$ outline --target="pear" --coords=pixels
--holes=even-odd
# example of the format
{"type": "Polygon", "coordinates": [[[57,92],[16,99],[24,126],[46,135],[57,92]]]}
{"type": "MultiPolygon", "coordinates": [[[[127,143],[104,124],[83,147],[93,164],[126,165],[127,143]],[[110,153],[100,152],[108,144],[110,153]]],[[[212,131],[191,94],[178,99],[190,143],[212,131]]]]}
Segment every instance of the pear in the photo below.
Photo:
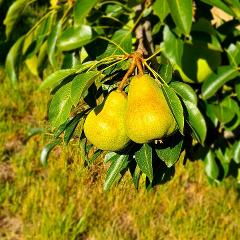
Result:
{"type": "Polygon", "coordinates": [[[175,120],[167,103],[159,83],[148,75],[136,75],[131,81],[129,85],[128,98],[128,102],[125,122],[127,134],[130,139],[137,143],[146,143],[156,139],[161,139],[172,134],[176,128],[176,124],[175,120]]]}
{"type": "Polygon", "coordinates": [[[103,103],[98,106],[91,111],[88,115],[85,121],[84,126],[84,132],[88,140],[99,149],[113,151],[118,151],[122,149],[127,145],[130,140],[126,134],[125,123],[125,116],[127,105],[127,96],[124,92],[116,90],[111,92],[103,103]]]}

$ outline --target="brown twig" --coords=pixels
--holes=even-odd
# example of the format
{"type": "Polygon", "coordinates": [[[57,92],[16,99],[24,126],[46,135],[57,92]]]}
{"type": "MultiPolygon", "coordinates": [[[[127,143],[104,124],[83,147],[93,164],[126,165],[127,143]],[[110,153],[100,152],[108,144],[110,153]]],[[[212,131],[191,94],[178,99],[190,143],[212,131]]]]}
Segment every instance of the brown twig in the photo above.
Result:
{"type": "Polygon", "coordinates": [[[143,75],[144,73],[142,64],[143,58],[143,52],[142,50],[138,50],[132,54],[131,54],[127,57],[132,58],[132,61],[130,66],[128,70],[121,81],[117,89],[119,91],[123,91],[123,89],[127,81],[130,76],[134,71],[137,65],[138,70],[140,75],[143,75]]]}
{"type": "Polygon", "coordinates": [[[118,91],[122,91],[126,83],[128,78],[133,72],[136,66],[136,62],[134,58],[133,58],[130,66],[128,70],[124,76],[117,89],[118,91]]]}

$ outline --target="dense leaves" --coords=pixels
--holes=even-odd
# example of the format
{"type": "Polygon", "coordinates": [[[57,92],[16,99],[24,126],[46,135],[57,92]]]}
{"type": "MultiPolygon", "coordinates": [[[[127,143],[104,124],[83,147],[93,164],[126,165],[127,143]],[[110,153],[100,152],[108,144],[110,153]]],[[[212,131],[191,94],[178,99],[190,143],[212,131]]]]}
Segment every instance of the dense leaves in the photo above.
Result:
{"type": "MultiPolygon", "coordinates": [[[[198,147],[201,154],[200,158],[204,161],[205,171],[210,183],[216,183],[233,173],[231,167],[239,174],[240,152],[239,135],[240,123],[240,85],[239,81],[240,51],[240,6],[239,1],[228,1],[210,0],[193,1],[167,0],[143,1],[138,0],[112,1],[83,0],[40,3],[36,1],[16,0],[9,8],[4,20],[5,34],[1,42],[10,41],[11,47],[5,60],[6,74],[16,88],[19,69],[25,64],[32,74],[43,79],[38,90],[50,89],[52,96],[48,108],[48,118],[51,125],[52,141],[43,148],[40,161],[46,166],[48,156],[52,149],[62,142],[67,144],[78,139],[81,159],[88,166],[98,160],[102,151],[96,148],[87,140],[83,130],[84,120],[91,109],[103,101],[110,92],[118,87],[122,79],[124,79],[123,90],[128,94],[128,85],[133,75],[143,72],[155,78],[161,87],[169,107],[177,123],[177,127],[172,135],[141,144],[131,143],[119,152],[105,152],[104,164],[109,164],[103,189],[108,190],[121,179],[126,171],[130,171],[134,185],[138,189],[141,176],[145,176],[146,187],[149,188],[158,182],[164,182],[171,174],[175,164],[184,151],[187,160],[198,147]],[[28,14],[27,8],[40,5],[45,7],[44,13],[36,14],[37,18],[32,18],[26,29],[18,34],[17,23],[24,21],[23,14],[28,14]],[[162,180],[156,180],[158,174],[162,180]]],[[[33,130],[27,138],[46,131],[33,130]]]]}

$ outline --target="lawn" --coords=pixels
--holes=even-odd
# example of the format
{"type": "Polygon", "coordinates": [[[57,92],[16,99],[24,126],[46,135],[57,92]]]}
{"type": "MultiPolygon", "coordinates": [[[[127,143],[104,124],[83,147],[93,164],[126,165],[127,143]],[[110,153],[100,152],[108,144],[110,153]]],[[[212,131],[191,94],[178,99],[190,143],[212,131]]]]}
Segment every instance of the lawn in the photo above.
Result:
{"type": "Polygon", "coordinates": [[[77,140],[70,142],[68,146],[57,147],[50,155],[48,167],[43,167],[39,162],[41,150],[51,137],[47,134],[35,136],[26,142],[27,133],[30,128],[37,127],[48,128],[46,107],[49,99],[49,91],[42,92],[36,91],[41,81],[24,70],[20,72],[19,91],[15,91],[5,76],[3,68],[0,73],[1,95],[0,112],[0,239],[59,239],[82,239],[95,240],[139,239],[143,240],[176,239],[228,239],[240,239],[239,218],[240,207],[238,187],[231,177],[219,185],[210,185],[204,173],[204,166],[202,161],[187,161],[184,165],[182,160],[177,163],[174,177],[165,184],[156,186],[152,191],[145,190],[142,182],[138,192],[134,188],[128,172],[119,185],[108,192],[103,192],[103,182],[107,167],[103,162],[103,156],[90,166],[84,167],[80,149],[77,140]]]}

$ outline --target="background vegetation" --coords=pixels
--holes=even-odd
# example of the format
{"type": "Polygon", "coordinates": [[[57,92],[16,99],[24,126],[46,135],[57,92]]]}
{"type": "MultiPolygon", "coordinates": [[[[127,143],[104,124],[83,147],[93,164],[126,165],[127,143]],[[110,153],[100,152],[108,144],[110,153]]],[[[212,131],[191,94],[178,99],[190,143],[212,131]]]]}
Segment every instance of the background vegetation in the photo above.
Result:
{"type": "MultiPolygon", "coordinates": [[[[235,104],[226,104],[225,97],[230,96],[231,100],[238,102],[239,94],[237,80],[234,75],[238,65],[239,33],[235,30],[229,35],[223,31],[222,36],[217,38],[225,48],[221,54],[221,64],[235,68],[234,73],[231,77],[222,80],[223,88],[218,89],[217,99],[213,98],[204,102],[200,99],[200,108],[206,118],[205,104],[215,105],[218,125],[215,133],[218,139],[209,138],[207,143],[215,157],[200,158],[201,154],[186,160],[186,151],[182,151],[178,161],[171,169],[171,176],[173,176],[152,189],[145,190],[147,177],[143,174],[140,180],[139,189],[135,191],[131,175],[128,170],[120,184],[111,189],[108,193],[103,192],[103,185],[109,163],[103,163],[105,153],[100,153],[93,164],[86,164],[78,141],[79,127],[72,136],[70,144],[62,144],[54,148],[49,156],[48,166],[44,168],[39,160],[43,159],[41,149],[54,139],[48,119],[48,113],[46,107],[51,99],[47,90],[37,91],[42,82],[39,76],[47,76],[53,71],[51,67],[41,68],[37,64],[37,75],[31,68],[33,62],[25,62],[32,57],[23,56],[21,60],[17,65],[14,57],[14,64],[7,67],[2,66],[0,72],[1,96],[0,122],[0,239],[7,239],[240,239],[238,214],[240,209],[239,199],[238,172],[238,158],[227,157],[235,141],[239,145],[238,134],[238,123],[229,121],[238,115],[239,107],[235,104]],[[225,131],[229,132],[229,125],[225,124],[229,122],[234,134],[225,142],[225,131]],[[222,109],[227,109],[229,119],[220,114],[222,109]],[[12,74],[20,67],[19,76],[12,74]],[[32,135],[44,131],[43,135],[32,135]],[[228,85],[224,84],[229,81],[228,85]]],[[[1,38],[1,61],[3,65],[10,48],[17,39],[28,31],[41,16],[49,10],[47,1],[43,1],[39,4],[29,5],[15,27],[21,26],[20,31],[12,31],[11,38],[1,38]]],[[[189,33],[190,26],[184,26],[179,30],[185,32],[179,35],[177,30],[172,27],[173,21],[169,16],[165,22],[177,36],[170,39],[178,42],[185,40],[182,35],[189,33]]],[[[14,1],[1,1],[2,10],[0,31],[2,37],[6,29],[2,22],[10,5],[14,1]]],[[[224,4],[234,17],[233,22],[234,29],[238,23],[239,15],[237,10],[225,0],[224,4]]],[[[202,92],[200,83],[190,83],[199,96],[202,92]]],[[[31,48],[35,54],[39,54],[41,44],[35,38],[33,42],[38,44],[39,49],[31,48]]],[[[207,119],[210,128],[216,122],[216,118],[207,119]]],[[[164,25],[157,25],[155,20],[155,31],[162,31],[164,25]]],[[[74,54],[71,49],[69,54],[65,54],[65,62],[74,54]]],[[[166,13],[156,12],[156,5],[154,20],[166,13]]],[[[111,21],[106,19],[102,22],[110,25],[115,19],[111,15],[111,21]]],[[[204,150],[198,143],[193,150],[199,149],[204,150]]],[[[59,64],[64,61],[63,57],[59,55],[59,64]]],[[[20,53],[16,50],[13,55],[19,57],[20,53]]],[[[210,1],[214,5],[220,1],[210,1]]],[[[125,71],[124,65],[119,71],[125,71]]],[[[167,68],[173,64],[166,63],[167,68]]],[[[160,42],[157,36],[154,41],[160,42]]],[[[111,13],[111,8],[105,12],[111,13]]],[[[74,1],[67,1],[70,5],[74,1]]],[[[49,59],[54,61],[52,55],[49,59]]],[[[164,53],[169,53],[170,48],[164,53]]],[[[150,14],[146,11],[146,17],[150,14]]],[[[172,61],[171,55],[167,55],[172,61]]]]}

